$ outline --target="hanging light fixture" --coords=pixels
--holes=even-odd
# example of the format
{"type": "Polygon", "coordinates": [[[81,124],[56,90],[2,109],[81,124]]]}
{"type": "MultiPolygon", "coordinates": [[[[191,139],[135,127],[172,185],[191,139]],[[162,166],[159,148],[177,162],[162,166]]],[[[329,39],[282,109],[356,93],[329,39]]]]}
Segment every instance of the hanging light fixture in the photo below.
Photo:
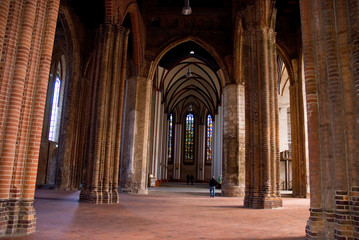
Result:
{"type": "Polygon", "coordinates": [[[192,10],[189,4],[189,0],[185,0],[185,4],[181,12],[182,14],[186,16],[191,15],[192,11],[192,10]]]}
{"type": "Polygon", "coordinates": [[[187,78],[192,77],[192,73],[191,72],[190,67],[188,67],[186,75],[187,78]]]}

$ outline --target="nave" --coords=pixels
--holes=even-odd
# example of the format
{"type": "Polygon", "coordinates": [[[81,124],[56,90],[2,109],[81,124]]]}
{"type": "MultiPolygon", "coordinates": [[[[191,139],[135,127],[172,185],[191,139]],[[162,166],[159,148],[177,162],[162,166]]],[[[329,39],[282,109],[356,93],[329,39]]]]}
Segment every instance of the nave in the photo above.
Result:
{"type": "Polygon", "coordinates": [[[258,210],[243,208],[243,197],[220,197],[220,190],[216,189],[216,195],[214,199],[209,197],[208,183],[196,183],[192,186],[183,182],[175,183],[163,183],[160,187],[149,187],[149,195],[119,194],[119,204],[94,204],[78,202],[80,191],[61,191],[42,189],[37,189],[34,202],[37,214],[37,231],[31,235],[19,237],[9,237],[3,239],[20,240],[37,240],[48,239],[55,240],[88,239],[95,240],[118,239],[149,239],[220,239],[224,240],[245,239],[265,239],[269,240],[304,239],[306,221],[309,216],[309,199],[287,198],[283,195],[283,208],[258,210]]]}

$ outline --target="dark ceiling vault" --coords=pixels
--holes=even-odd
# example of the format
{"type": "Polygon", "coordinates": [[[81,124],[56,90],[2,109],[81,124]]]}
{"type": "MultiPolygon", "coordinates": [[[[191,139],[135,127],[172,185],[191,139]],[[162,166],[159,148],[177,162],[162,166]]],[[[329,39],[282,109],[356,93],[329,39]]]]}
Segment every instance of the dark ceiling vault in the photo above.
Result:
{"type": "Polygon", "coordinates": [[[169,51],[163,56],[161,60],[159,65],[164,68],[169,69],[175,64],[180,61],[184,59],[189,57],[193,57],[203,61],[209,65],[213,70],[214,71],[218,71],[220,67],[219,66],[217,62],[209,52],[205,50],[205,49],[194,42],[192,41],[187,41],[187,42],[180,44],[169,51]],[[193,51],[194,54],[191,54],[190,51],[193,51]]]}
{"type": "Polygon", "coordinates": [[[71,5],[77,15],[82,23],[84,24],[86,28],[90,29],[94,29],[104,22],[105,18],[105,4],[104,0],[66,0],[64,1],[71,5]]]}

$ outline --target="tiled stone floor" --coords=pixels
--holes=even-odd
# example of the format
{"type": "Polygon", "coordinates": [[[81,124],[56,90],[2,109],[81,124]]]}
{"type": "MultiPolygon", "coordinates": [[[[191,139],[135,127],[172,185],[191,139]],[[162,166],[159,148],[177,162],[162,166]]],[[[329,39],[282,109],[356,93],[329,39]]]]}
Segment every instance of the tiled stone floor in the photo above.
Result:
{"type": "Polygon", "coordinates": [[[309,214],[309,199],[283,198],[283,207],[278,209],[264,210],[243,208],[243,198],[229,198],[221,197],[218,190],[216,198],[210,198],[207,184],[196,184],[190,187],[183,183],[171,184],[167,183],[158,188],[149,188],[149,195],[140,195],[120,194],[120,204],[90,204],[78,202],[79,191],[73,191],[69,192],[39,189],[36,192],[35,206],[37,211],[37,231],[27,236],[7,237],[2,239],[24,240],[91,239],[97,240],[114,239],[128,240],[137,239],[219,239],[224,240],[245,239],[265,239],[269,240],[304,239],[305,235],[305,227],[309,214]]]}

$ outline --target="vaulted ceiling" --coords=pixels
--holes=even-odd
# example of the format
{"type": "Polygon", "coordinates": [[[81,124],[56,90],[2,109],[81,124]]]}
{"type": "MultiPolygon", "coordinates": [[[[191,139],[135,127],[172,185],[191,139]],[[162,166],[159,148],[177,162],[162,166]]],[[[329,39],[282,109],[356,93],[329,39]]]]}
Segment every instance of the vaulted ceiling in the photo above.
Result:
{"type": "MultiPolygon", "coordinates": [[[[242,0],[237,1],[225,0],[221,1],[215,0],[189,0],[193,11],[192,16],[184,16],[180,14],[185,0],[136,0],[145,28],[146,41],[145,54],[148,60],[154,60],[163,49],[174,41],[185,38],[191,34],[205,41],[216,49],[217,55],[230,58],[233,53],[233,15],[242,0]]],[[[174,47],[163,56],[159,64],[158,80],[155,87],[161,91],[166,112],[179,111],[184,112],[190,105],[203,114],[216,114],[221,101],[222,86],[221,81],[221,69],[212,55],[205,49],[193,42],[187,42],[174,47]],[[185,77],[189,69],[192,76],[185,77]],[[193,55],[189,54],[190,49],[194,51],[193,55]]],[[[297,58],[301,48],[299,0],[276,0],[277,16],[276,27],[277,37],[276,42],[288,56],[288,60],[297,58]]],[[[105,5],[103,0],[81,0],[77,1],[61,0],[72,7],[87,30],[86,44],[100,24],[104,22],[105,16],[105,5]],[[85,1],[88,8],[82,8],[85,1]]]]}
{"type": "Polygon", "coordinates": [[[217,109],[220,104],[221,100],[222,85],[218,71],[219,67],[214,58],[204,49],[192,41],[188,41],[177,46],[166,53],[160,62],[158,84],[159,89],[162,93],[163,101],[165,105],[165,111],[169,113],[174,112],[182,113],[191,108],[199,115],[209,114],[213,115],[217,113],[217,109]]]}

